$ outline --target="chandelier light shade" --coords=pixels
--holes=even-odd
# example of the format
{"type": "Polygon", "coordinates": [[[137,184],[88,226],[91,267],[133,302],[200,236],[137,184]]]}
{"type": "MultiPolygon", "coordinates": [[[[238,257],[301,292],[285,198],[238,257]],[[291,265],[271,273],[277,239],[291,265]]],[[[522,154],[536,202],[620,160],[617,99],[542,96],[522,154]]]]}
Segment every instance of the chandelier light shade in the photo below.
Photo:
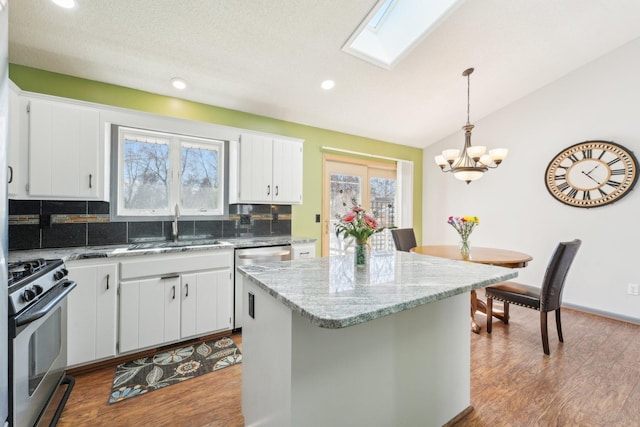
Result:
{"type": "Polygon", "coordinates": [[[504,160],[508,153],[506,148],[490,149],[487,154],[487,148],[484,146],[475,146],[471,145],[471,135],[474,125],[470,124],[470,75],[475,69],[470,67],[461,74],[467,78],[467,120],[466,124],[463,128],[465,132],[465,143],[462,151],[457,149],[449,149],[442,151],[442,155],[437,155],[434,159],[437,165],[440,166],[442,172],[452,172],[455,178],[464,181],[468,184],[472,181],[479,179],[491,168],[496,168],[504,160]]]}

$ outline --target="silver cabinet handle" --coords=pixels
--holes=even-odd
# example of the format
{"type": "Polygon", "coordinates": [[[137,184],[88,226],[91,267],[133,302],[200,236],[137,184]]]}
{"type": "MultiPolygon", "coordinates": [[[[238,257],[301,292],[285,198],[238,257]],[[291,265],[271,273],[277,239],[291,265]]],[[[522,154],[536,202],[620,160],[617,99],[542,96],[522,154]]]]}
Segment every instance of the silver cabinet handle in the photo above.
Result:
{"type": "Polygon", "coordinates": [[[107,274],[106,279],[106,289],[109,290],[109,286],[110,274],[107,274]]]}
{"type": "Polygon", "coordinates": [[[89,174],[89,188],[92,188],[92,174],[89,174]]]}
{"type": "Polygon", "coordinates": [[[277,184],[275,187],[275,196],[278,196],[279,194],[279,187],[277,184]]]}
{"type": "Polygon", "coordinates": [[[9,172],[8,184],[11,184],[13,180],[13,170],[12,166],[8,166],[9,172]]]}
{"type": "Polygon", "coordinates": [[[187,282],[185,285],[186,290],[185,297],[188,297],[189,292],[188,290],[188,286],[189,286],[187,282]]]}
{"type": "Polygon", "coordinates": [[[174,301],[176,296],[175,288],[175,284],[172,288],[173,293],[172,298],[174,301]]]}
{"type": "Polygon", "coordinates": [[[271,187],[269,184],[267,187],[267,195],[270,195],[271,193],[271,187]]]}

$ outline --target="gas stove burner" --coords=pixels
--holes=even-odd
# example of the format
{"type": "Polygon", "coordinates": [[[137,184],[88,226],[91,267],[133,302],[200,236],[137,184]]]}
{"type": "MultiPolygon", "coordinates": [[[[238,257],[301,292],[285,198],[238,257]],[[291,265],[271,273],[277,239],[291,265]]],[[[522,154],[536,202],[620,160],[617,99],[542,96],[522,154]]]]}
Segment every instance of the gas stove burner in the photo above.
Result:
{"type": "Polygon", "coordinates": [[[8,279],[9,285],[21,279],[29,276],[45,267],[47,264],[46,259],[41,258],[31,260],[14,262],[15,263],[9,263],[8,268],[8,279]]]}
{"type": "Polygon", "coordinates": [[[27,260],[19,260],[8,264],[8,281],[9,315],[16,315],[29,306],[35,303],[51,289],[55,287],[57,283],[61,282],[68,274],[62,259],[53,259],[36,258],[27,260]]]}

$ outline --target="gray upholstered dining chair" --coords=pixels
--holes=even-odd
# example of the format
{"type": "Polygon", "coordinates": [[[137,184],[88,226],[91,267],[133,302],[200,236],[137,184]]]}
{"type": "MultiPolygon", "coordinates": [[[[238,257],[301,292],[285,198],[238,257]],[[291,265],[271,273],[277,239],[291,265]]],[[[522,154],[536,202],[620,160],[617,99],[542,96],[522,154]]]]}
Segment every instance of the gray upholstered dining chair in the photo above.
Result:
{"type": "Polygon", "coordinates": [[[556,248],[548,264],[543,280],[541,288],[513,282],[504,282],[486,287],[485,292],[487,299],[487,334],[492,332],[492,312],[494,299],[504,303],[504,311],[503,322],[508,324],[509,316],[509,304],[514,304],[540,311],[540,323],[544,354],[550,355],[547,325],[547,313],[554,310],[559,341],[563,342],[560,311],[562,293],[566,277],[570,267],[581,244],[581,240],[577,239],[569,242],[560,242],[556,248]]]}
{"type": "Polygon", "coordinates": [[[413,228],[404,228],[402,229],[392,229],[391,231],[395,246],[398,251],[402,251],[409,252],[413,248],[417,246],[415,235],[413,228]]]}

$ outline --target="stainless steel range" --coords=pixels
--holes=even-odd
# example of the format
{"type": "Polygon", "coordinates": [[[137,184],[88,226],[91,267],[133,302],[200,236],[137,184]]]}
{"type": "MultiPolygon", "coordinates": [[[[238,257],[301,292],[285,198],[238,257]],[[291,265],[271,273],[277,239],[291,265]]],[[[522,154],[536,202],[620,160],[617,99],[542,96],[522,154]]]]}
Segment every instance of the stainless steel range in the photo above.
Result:
{"type": "Polygon", "coordinates": [[[66,297],[77,284],[66,278],[67,271],[62,260],[33,259],[8,264],[9,364],[9,421],[11,426],[16,427],[40,425],[55,425],[73,386],[73,379],[67,376],[64,371],[67,363],[66,318],[66,297]],[[48,408],[60,384],[66,384],[66,389],[56,408],[48,408]]]}

